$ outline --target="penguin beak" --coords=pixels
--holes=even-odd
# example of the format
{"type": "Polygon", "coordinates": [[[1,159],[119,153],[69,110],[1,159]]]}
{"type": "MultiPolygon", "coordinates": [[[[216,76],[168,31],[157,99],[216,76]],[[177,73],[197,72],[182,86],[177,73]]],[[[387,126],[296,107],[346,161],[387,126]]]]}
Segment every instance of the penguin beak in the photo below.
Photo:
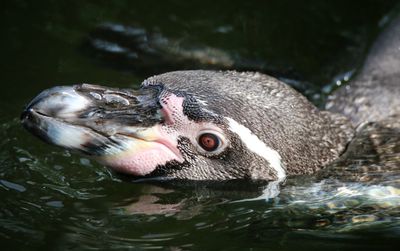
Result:
{"type": "Polygon", "coordinates": [[[166,160],[182,160],[174,142],[160,132],[159,127],[164,121],[162,110],[159,100],[159,95],[163,88],[155,86],[137,90],[108,88],[94,85],[82,84],[80,85],[56,87],[43,91],[28,104],[21,116],[21,121],[24,127],[33,134],[46,142],[91,156],[101,162],[118,170],[136,175],[144,175],[150,173],[155,167],[147,167],[141,162],[145,161],[143,153],[164,147],[170,150],[160,149],[169,156],[164,156],[166,160]]]}

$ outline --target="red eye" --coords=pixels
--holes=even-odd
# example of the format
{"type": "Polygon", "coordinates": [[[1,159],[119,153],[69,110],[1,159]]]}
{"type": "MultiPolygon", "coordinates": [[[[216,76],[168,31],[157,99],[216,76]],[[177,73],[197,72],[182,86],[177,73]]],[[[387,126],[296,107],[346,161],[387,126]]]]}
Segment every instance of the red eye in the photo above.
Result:
{"type": "Polygon", "coordinates": [[[200,136],[198,140],[199,145],[205,150],[211,152],[216,150],[220,145],[220,141],[219,137],[214,134],[209,133],[205,133],[201,135],[200,136]]]}

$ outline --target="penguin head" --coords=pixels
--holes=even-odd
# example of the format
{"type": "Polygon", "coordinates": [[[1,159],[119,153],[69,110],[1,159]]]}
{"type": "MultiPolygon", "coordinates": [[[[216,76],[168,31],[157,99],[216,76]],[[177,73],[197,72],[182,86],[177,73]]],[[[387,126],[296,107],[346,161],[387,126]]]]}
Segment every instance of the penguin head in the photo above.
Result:
{"type": "Polygon", "coordinates": [[[288,173],[310,173],[339,155],[346,139],[338,139],[338,134],[333,130],[334,126],[328,125],[330,117],[321,113],[302,96],[292,89],[279,81],[261,74],[248,73],[201,71],[185,71],[168,73],[152,77],[144,81],[139,90],[120,89],[84,84],[67,87],[56,87],[42,92],[28,105],[22,115],[23,125],[31,132],[47,142],[82,153],[117,171],[139,177],[158,177],[197,180],[216,180],[239,179],[264,180],[283,180],[288,173]]]}

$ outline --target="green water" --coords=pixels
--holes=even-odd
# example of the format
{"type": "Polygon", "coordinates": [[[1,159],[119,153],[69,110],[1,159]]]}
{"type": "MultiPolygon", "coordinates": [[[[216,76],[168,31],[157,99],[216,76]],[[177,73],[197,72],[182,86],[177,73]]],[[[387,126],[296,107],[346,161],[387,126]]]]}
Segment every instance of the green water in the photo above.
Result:
{"type": "Polygon", "coordinates": [[[391,188],[349,184],[343,196],[343,185],[319,183],[303,177],[289,182],[276,199],[249,201],[244,200],[259,196],[264,187],[260,184],[228,183],[213,185],[188,182],[184,184],[136,183],[128,177],[120,176],[85,158],[42,143],[21,128],[18,117],[25,104],[43,89],[56,85],[86,82],[121,87],[136,87],[146,76],[136,71],[118,70],[84,54],[79,49],[89,33],[101,22],[113,22],[159,30],[164,35],[213,47],[252,58],[260,58],[278,72],[278,77],[290,79],[307,87],[304,91],[317,104],[350,72],[358,69],[370,44],[393,13],[396,1],[203,1],[196,2],[181,1],[29,1],[19,0],[2,3],[0,11],[1,40],[0,148],[0,250],[143,250],[147,249],[180,250],[394,250],[400,242],[400,219],[398,191],[391,188]],[[350,195],[346,191],[362,191],[357,195],[350,195]]]}

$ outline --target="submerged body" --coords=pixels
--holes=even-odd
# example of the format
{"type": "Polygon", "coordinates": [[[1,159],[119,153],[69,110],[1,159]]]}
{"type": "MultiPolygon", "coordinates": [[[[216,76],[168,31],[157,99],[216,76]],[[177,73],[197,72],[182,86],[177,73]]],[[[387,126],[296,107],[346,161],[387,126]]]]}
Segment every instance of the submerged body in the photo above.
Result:
{"type": "Polygon", "coordinates": [[[42,139],[59,146],[81,152],[118,171],[138,176],[202,180],[248,179],[254,180],[283,181],[287,175],[312,174],[336,160],[342,155],[351,140],[357,140],[366,127],[355,130],[362,123],[381,123],[383,127],[397,129],[399,87],[396,69],[400,68],[400,58],[397,46],[400,40],[399,24],[397,19],[375,44],[363,70],[353,83],[336,93],[326,106],[329,111],[320,111],[303,96],[282,82],[263,74],[247,72],[184,71],[172,72],[152,77],[144,81],[139,90],[123,90],[90,85],[81,85],[53,88],[42,93],[29,104],[22,117],[24,126],[42,139]],[[384,94],[384,99],[379,98],[379,93],[384,94]],[[390,67],[385,66],[388,60],[390,67]]]}
{"type": "Polygon", "coordinates": [[[364,64],[359,73],[351,83],[338,90],[330,96],[326,105],[326,109],[332,112],[342,114],[349,118],[354,126],[367,122],[375,122],[384,120],[391,116],[400,115],[400,19],[399,17],[391,22],[384,32],[380,35],[370,50],[364,64]]]}

